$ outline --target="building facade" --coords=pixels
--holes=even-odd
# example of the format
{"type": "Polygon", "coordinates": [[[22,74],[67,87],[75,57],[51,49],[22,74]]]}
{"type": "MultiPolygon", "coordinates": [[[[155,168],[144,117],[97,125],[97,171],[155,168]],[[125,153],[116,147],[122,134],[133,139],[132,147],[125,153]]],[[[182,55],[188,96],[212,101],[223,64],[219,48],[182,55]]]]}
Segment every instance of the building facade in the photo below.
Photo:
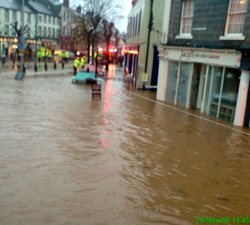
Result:
{"type": "Polygon", "coordinates": [[[74,38],[74,30],[76,26],[76,18],[77,12],[69,7],[69,0],[64,0],[63,5],[62,3],[60,14],[62,19],[61,32],[61,48],[62,50],[76,52],[76,46],[74,38]]]}
{"type": "Polygon", "coordinates": [[[159,63],[158,58],[158,52],[157,47],[161,42],[162,25],[163,23],[162,16],[164,12],[165,1],[159,0],[134,0],[132,3],[132,9],[128,16],[127,35],[126,41],[125,58],[125,68],[126,72],[132,74],[135,82],[135,84],[138,89],[143,88],[143,84],[147,86],[156,86],[157,84],[159,63]],[[150,33],[149,31],[149,25],[150,15],[153,19],[153,23],[152,28],[150,33]],[[148,75],[145,83],[142,82],[142,76],[145,72],[148,75]]]}
{"type": "MultiPolygon", "coordinates": [[[[36,50],[37,52],[37,47],[42,46],[53,49],[54,50],[58,48],[61,32],[60,33],[61,25],[61,20],[56,10],[57,6],[53,5],[50,1],[46,0],[36,0],[32,1],[24,1],[24,26],[28,25],[26,31],[24,35],[25,41],[25,48],[27,49],[35,55],[36,50]]],[[[18,30],[22,24],[22,0],[9,0],[7,1],[0,1],[0,56],[6,55],[11,56],[13,52],[17,52],[18,47],[19,43],[18,36],[15,30],[12,26],[13,22],[18,22],[17,25],[18,30]]]]}
{"type": "Polygon", "coordinates": [[[36,50],[40,48],[42,46],[46,48],[50,48],[53,52],[58,49],[59,49],[60,45],[61,29],[61,20],[60,16],[58,12],[60,8],[60,6],[56,6],[48,0],[37,0],[33,1],[28,1],[28,4],[30,8],[34,11],[35,15],[35,24],[34,28],[35,32],[35,37],[37,46],[36,50]]]}
{"type": "Polygon", "coordinates": [[[236,125],[249,127],[250,107],[249,79],[250,57],[248,60],[250,39],[250,8],[248,0],[233,0],[225,1],[209,0],[205,1],[201,0],[166,0],[171,10],[164,14],[165,22],[163,26],[162,44],[158,46],[160,63],[159,70],[159,76],[157,90],[157,99],[171,103],[175,105],[191,109],[195,109],[201,112],[230,122],[236,125]]]}
{"type": "MultiPolygon", "coordinates": [[[[15,30],[11,25],[13,23],[17,21],[18,22],[17,27],[19,30],[21,24],[22,18],[20,8],[21,10],[21,5],[20,1],[16,0],[11,0],[7,1],[0,1],[0,57],[8,55],[9,56],[18,49],[18,38],[17,34],[15,30]]],[[[27,44],[31,45],[31,48],[35,43],[35,14],[33,10],[26,4],[25,3],[24,12],[24,24],[29,26],[28,27],[27,32],[24,37],[26,38],[26,40],[27,44]]]]}

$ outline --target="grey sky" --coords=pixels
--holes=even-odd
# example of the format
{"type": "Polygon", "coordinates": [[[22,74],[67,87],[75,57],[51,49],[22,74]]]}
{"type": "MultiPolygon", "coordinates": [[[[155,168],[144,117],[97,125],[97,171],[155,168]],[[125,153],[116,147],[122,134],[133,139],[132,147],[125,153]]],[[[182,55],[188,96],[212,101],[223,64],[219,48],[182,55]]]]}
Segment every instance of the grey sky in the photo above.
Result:
{"type": "MultiPolygon", "coordinates": [[[[122,2],[123,9],[123,13],[124,19],[120,19],[116,21],[114,21],[115,23],[116,28],[122,33],[122,32],[126,32],[127,26],[127,16],[129,13],[131,9],[131,4],[132,0],[121,0],[122,2]]],[[[70,0],[70,4],[73,6],[77,7],[80,4],[81,0],[70,0]]],[[[63,0],[59,0],[62,2],[63,2],[63,0]]]]}

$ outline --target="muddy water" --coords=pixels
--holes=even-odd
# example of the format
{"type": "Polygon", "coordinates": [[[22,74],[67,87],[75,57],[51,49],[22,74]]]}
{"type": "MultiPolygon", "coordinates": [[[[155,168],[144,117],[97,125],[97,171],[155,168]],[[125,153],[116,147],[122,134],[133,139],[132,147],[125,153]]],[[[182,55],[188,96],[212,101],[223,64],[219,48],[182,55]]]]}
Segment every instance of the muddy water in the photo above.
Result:
{"type": "Polygon", "coordinates": [[[119,77],[104,82],[102,100],[91,100],[90,86],[71,84],[70,77],[25,78],[22,82],[0,78],[0,224],[82,224],[86,225],[169,224],[188,225],[197,223],[197,217],[220,219],[228,216],[233,224],[232,217],[250,217],[250,136],[196,118],[141,98],[126,90],[122,81],[119,77]]]}

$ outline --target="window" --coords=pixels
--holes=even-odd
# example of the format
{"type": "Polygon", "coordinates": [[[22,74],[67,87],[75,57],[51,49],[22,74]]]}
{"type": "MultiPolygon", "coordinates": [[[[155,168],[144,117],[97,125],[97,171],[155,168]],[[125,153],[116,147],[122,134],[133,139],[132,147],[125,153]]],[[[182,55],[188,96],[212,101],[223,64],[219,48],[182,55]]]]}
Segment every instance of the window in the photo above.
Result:
{"type": "Polygon", "coordinates": [[[9,22],[9,10],[7,9],[5,9],[5,22],[9,22]]]}
{"type": "Polygon", "coordinates": [[[52,20],[53,25],[55,25],[55,17],[53,17],[52,20]]]}
{"type": "Polygon", "coordinates": [[[46,27],[44,27],[43,30],[43,35],[46,36],[46,27]]]}
{"type": "Polygon", "coordinates": [[[57,18],[57,23],[59,26],[61,21],[60,18],[57,18]]]}
{"type": "Polygon", "coordinates": [[[16,18],[17,12],[14,10],[13,9],[12,16],[12,21],[15,22],[16,22],[16,18]]]}
{"type": "Polygon", "coordinates": [[[28,27],[27,30],[27,36],[30,37],[30,27],[28,27]]]}
{"type": "Polygon", "coordinates": [[[138,18],[138,14],[136,15],[136,19],[135,32],[135,37],[137,34],[137,28],[138,18]]]}
{"type": "Polygon", "coordinates": [[[141,22],[141,10],[139,16],[138,29],[138,34],[140,34],[140,30],[141,22]]]}
{"type": "Polygon", "coordinates": [[[180,34],[185,35],[191,35],[193,21],[194,9],[194,0],[184,0],[183,3],[182,13],[181,20],[181,27],[180,34]]]}
{"type": "Polygon", "coordinates": [[[42,23],[42,15],[40,14],[39,13],[38,18],[39,23],[42,23]]]}
{"type": "Polygon", "coordinates": [[[66,12],[64,12],[64,22],[66,22],[66,12]]]}
{"type": "Polygon", "coordinates": [[[44,23],[46,23],[46,15],[44,15],[44,23]]]}
{"type": "Polygon", "coordinates": [[[69,27],[67,27],[67,36],[69,36],[69,27]]]}
{"type": "Polygon", "coordinates": [[[135,16],[133,19],[133,37],[135,34],[135,16]]]}
{"type": "Polygon", "coordinates": [[[41,36],[41,26],[39,26],[38,29],[38,36],[41,36]]]}
{"type": "Polygon", "coordinates": [[[69,22],[69,15],[71,14],[67,14],[67,22],[69,22]]]}
{"type": "Polygon", "coordinates": [[[48,16],[48,23],[51,24],[51,16],[48,16]]]}
{"type": "Polygon", "coordinates": [[[51,28],[48,28],[48,35],[50,38],[51,32],[51,28]]]}
{"type": "Polygon", "coordinates": [[[52,36],[55,37],[55,28],[52,28],[52,36]]]}
{"type": "Polygon", "coordinates": [[[249,4],[249,0],[230,0],[229,8],[228,13],[226,26],[225,33],[227,35],[234,34],[242,34],[243,32],[244,25],[247,12],[248,4],[249,4]]]}
{"type": "Polygon", "coordinates": [[[74,15],[72,15],[71,18],[71,22],[74,23],[74,15]]]}
{"type": "Polygon", "coordinates": [[[65,36],[65,30],[66,30],[64,26],[63,28],[63,36],[65,36]]]}
{"type": "Polygon", "coordinates": [[[27,23],[30,24],[31,22],[31,14],[29,12],[27,15],[27,23]]]}
{"type": "Polygon", "coordinates": [[[9,36],[9,26],[7,25],[5,25],[5,33],[4,34],[8,36],[9,36]]]}
{"type": "Polygon", "coordinates": [[[57,29],[57,37],[60,37],[60,29],[57,29]]]}

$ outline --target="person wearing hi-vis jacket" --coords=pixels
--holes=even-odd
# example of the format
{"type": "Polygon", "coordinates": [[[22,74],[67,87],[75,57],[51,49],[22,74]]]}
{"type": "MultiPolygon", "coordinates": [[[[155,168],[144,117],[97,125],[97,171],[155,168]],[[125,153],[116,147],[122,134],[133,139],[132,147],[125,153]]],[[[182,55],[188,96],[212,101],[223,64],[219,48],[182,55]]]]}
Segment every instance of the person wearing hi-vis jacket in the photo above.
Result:
{"type": "Polygon", "coordinates": [[[79,67],[80,62],[79,61],[79,57],[77,57],[74,62],[73,68],[74,70],[74,76],[76,76],[78,67],[79,67]]]}

